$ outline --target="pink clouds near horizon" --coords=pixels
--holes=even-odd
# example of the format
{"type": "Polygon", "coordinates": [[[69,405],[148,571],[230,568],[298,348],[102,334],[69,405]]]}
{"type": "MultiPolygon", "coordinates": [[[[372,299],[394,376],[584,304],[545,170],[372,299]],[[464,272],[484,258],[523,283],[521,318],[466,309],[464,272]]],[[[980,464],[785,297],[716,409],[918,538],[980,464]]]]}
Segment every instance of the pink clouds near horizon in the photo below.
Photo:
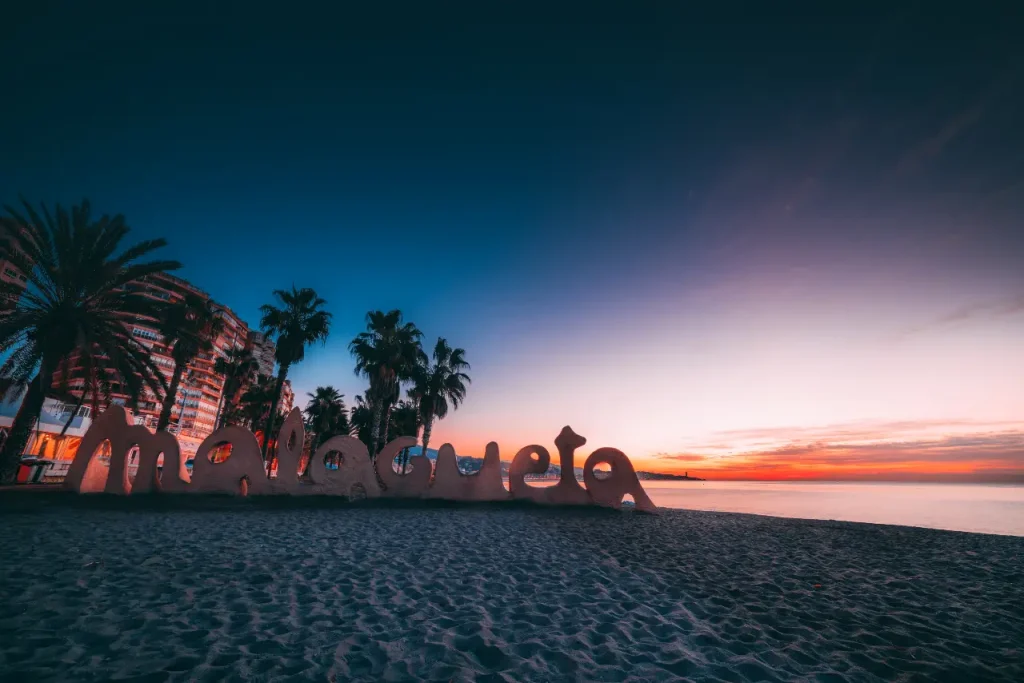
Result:
{"type": "Polygon", "coordinates": [[[836,425],[831,428],[808,430],[741,430],[720,436],[737,439],[737,447],[719,443],[694,447],[684,452],[657,454],[646,460],[658,469],[665,471],[687,471],[697,476],[719,479],[796,479],[927,481],[962,481],[1024,483],[1024,422],[996,424],[907,422],[895,423],[836,425]]]}

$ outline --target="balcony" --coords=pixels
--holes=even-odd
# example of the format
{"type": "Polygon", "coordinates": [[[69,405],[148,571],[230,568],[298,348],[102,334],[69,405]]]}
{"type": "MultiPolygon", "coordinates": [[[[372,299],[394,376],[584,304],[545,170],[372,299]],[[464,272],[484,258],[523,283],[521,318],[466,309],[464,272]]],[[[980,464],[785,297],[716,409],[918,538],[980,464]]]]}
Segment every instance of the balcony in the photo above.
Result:
{"type": "MultiPolygon", "coordinates": [[[[40,432],[58,434],[63,430],[72,412],[76,413],[69,426],[65,435],[79,437],[84,435],[92,423],[90,407],[86,406],[77,407],[73,404],[68,404],[48,397],[44,402],[43,408],[35,428],[40,432]]],[[[13,401],[0,403],[0,426],[10,427],[20,407],[20,396],[13,401]]]]}

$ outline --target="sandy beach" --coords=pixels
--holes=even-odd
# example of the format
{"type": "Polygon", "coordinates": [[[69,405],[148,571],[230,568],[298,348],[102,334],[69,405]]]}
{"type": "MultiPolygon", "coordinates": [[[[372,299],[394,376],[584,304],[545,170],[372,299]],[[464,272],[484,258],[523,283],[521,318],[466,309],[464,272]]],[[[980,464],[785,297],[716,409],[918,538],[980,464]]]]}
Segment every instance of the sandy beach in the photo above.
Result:
{"type": "Polygon", "coordinates": [[[486,680],[960,681],[1024,681],[1024,538],[706,512],[667,511],[659,517],[594,510],[541,509],[527,506],[347,505],[334,501],[279,502],[215,499],[155,502],[21,492],[0,494],[0,678],[7,680],[269,681],[486,680]]]}

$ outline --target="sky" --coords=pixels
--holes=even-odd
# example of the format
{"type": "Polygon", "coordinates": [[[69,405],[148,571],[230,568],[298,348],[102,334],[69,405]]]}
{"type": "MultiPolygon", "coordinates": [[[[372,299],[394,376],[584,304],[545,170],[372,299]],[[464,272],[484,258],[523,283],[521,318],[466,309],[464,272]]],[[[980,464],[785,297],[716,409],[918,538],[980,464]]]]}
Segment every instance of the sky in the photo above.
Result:
{"type": "Polygon", "coordinates": [[[125,214],[136,238],[167,237],[166,255],[185,264],[180,273],[255,325],[274,288],[314,287],[335,317],[328,344],[312,349],[290,375],[298,397],[329,383],[351,398],[365,389],[346,348],[371,309],[400,308],[431,344],[440,335],[466,350],[473,380],[465,405],[435,426],[431,444],[453,443],[461,455],[478,455],[495,439],[505,460],[528,443],[548,444],[567,423],[593,446],[620,447],[639,468],[716,478],[1024,481],[1024,125],[1024,22],[1009,2],[938,9],[931,3],[735,3],[717,10],[678,2],[461,4],[399,3],[380,10],[340,7],[316,12],[248,3],[92,3],[40,1],[5,10],[0,66],[0,201],[92,202],[95,211],[125,214]]]}

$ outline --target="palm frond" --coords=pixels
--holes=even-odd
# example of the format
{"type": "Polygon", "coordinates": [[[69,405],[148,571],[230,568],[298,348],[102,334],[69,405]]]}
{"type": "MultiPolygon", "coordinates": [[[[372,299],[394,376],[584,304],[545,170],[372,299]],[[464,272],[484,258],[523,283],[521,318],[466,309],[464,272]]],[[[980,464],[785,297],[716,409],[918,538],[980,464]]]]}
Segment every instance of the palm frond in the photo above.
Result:
{"type": "MultiPolygon", "coordinates": [[[[129,229],[122,216],[94,218],[87,201],[67,209],[57,204],[51,212],[44,204],[37,209],[23,199],[21,210],[8,207],[0,249],[26,277],[26,287],[10,309],[0,311],[0,348],[10,354],[0,370],[6,384],[15,385],[38,376],[44,391],[81,380],[81,391],[91,394],[94,404],[116,391],[125,393],[129,405],[134,405],[146,387],[155,393],[166,390],[166,383],[149,350],[130,334],[130,327],[137,319],[156,319],[160,311],[153,300],[129,292],[147,276],[179,267],[178,262],[166,260],[138,263],[138,259],[165,245],[164,240],[147,240],[117,252],[129,229]]],[[[38,415],[42,399],[39,393],[37,406],[22,405],[12,430],[38,415]]],[[[9,442],[4,447],[4,461],[24,445],[9,442]]],[[[2,287],[0,297],[14,298],[13,289],[2,287]]]]}

